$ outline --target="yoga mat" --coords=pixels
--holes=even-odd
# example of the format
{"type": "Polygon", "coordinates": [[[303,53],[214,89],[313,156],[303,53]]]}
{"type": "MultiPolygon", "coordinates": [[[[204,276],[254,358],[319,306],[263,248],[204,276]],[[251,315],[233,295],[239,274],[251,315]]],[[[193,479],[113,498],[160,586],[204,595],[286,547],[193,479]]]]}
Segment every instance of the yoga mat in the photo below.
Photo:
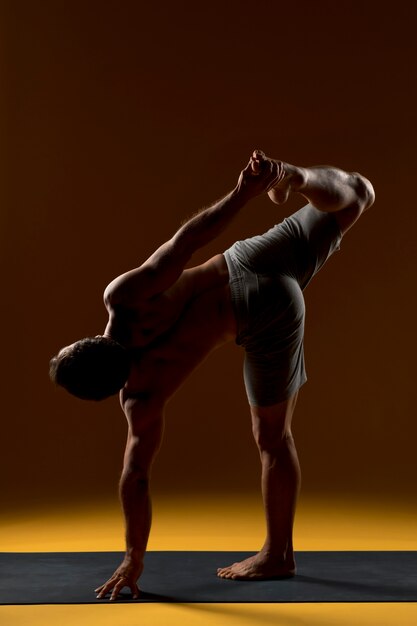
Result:
{"type": "MultiPolygon", "coordinates": [[[[417,551],[386,551],[296,552],[298,572],[296,577],[291,579],[259,581],[237,581],[220,579],[216,575],[217,567],[226,566],[247,557],[254,553],[242,552],[180,551],[155,551],[146,553],[144,572],[140,580],[142,595],[136,602],[266,602],[297,603],[314,602],[417,602],[417,551]]],[[[109,600],[98,600],[93,590],[108,579],[122,560],[124,554],[116,552],[74,552],[70,553],[0,553],[0,604],[59,604],[105,603],[109,600]]],[[[118,602],[133,602],[129,591],[126,587],[118,602]]]]}

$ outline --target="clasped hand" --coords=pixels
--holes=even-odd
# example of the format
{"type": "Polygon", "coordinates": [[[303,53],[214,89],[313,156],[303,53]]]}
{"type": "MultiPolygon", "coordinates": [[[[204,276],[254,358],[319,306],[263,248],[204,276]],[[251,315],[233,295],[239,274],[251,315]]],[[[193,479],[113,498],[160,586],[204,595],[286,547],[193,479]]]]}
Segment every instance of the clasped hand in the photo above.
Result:
{"type": "Polygon", "coordinates": [[[238,190],[252,197],[256,196],[268,191],[278,184],[284,178],[285,174],[284,168],[282,162],[270,159],[265,156],[263,152],[255,150],[246,167],[240,174],[238,182],[238,190]]]}

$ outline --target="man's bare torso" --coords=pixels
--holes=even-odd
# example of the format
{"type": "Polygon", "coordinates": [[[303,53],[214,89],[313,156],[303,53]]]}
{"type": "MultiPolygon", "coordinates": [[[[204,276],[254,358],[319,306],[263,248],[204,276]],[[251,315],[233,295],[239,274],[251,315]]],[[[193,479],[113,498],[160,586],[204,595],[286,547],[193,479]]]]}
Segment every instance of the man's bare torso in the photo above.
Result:
{"type": "Polygon", "coordinates": [[[231,301],[228,270],[223,254],[218,254],[203,264],[183,271],[177,281],[165,291],[150,298],[138,301],[134,307],[126,307],[121,303],[116,306],[106,305],[109,311],[109,322],[104,333],[132,350],[133,364],[129,378],[122,392],[122,398],[126,400],[133,397],[158,397],[162,402],[170,397],[188,375],[209,353],[220,345],[236,337],[236,324],[231,301]]]}

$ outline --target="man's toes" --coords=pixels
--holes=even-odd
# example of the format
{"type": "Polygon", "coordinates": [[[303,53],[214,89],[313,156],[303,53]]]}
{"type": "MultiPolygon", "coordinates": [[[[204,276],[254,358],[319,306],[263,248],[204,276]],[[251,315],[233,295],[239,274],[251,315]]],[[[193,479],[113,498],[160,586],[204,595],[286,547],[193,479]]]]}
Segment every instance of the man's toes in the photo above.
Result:
{"type": "Polygon", "coordinates": [[[217,575],[222,578],[230,578],[233,572],[232,570],[232,566],[228,566],[230,567],[223,568],[219,570],[217,575]]]}
{"type": "Polygon", "coordinates": [[[227,568],[219,568],[217,571],[217,576],[222,577],[224,577],[225,573],[227,568]]]}

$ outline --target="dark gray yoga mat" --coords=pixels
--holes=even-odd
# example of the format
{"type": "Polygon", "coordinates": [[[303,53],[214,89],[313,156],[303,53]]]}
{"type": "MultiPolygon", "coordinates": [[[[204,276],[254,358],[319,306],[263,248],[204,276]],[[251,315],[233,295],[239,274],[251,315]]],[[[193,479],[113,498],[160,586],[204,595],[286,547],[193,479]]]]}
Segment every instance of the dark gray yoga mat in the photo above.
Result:
{"type": "MultiPolygon", "coordinates": [[[[297,576],[291,579],[259,581],[236,581],[219,579],[216,575],[217,567],[225,566],[254,554],[246,552],[163,551],[146,553],[145,570],[140,580],[142,595],[136,602],[282,602],[417,602],[417,551],[387,551],[297,552],[296,557],[298,568],[297,576]]],[[[94,589],[107,580],[122,560],[123,554],[115,552],[67,553],[0,553],[0,604],[61,604],[104,603],[109,600],[97,600],[94,589]]],[[[133,602],[126,587],[118,602],[133,602]]]]}

